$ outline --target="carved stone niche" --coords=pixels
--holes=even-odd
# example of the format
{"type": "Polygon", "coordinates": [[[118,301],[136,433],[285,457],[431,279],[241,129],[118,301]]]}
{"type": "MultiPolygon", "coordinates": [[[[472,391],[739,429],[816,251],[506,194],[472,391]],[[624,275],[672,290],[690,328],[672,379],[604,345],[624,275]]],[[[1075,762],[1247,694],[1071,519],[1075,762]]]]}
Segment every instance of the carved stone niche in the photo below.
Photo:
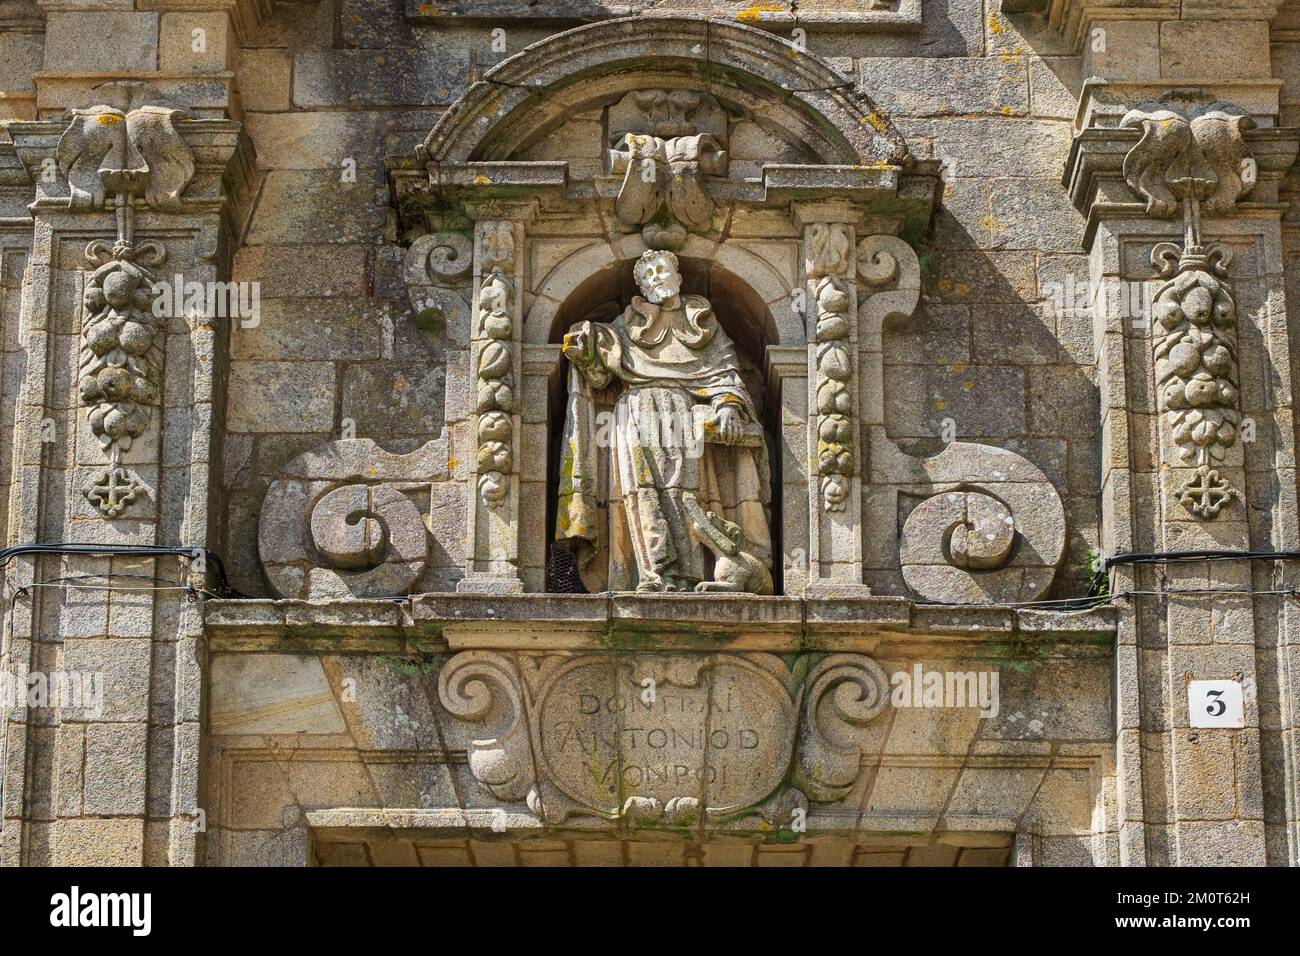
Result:
{"type": "MultiPolygon", "coordinates": [[[[860,238],[925,233],[938,186],[937,166],[914,161],[888,117],[828,65],[763,31],[698,17],[612,20],[560,33],[499,64],[442,117],[413,157],[391,160],[393,192],[410,250],[408,284],[417,312],[442,325],[452,350],[448,372],[449,450],[462,469],[469,509],[463,591],[630,590],[649,579],[620,577],[608,543],[619,519],[609,504],[609,474],[591,473],[596,560],[579,569],[549,546],[557,531],[564,455],[575,344],[565,340],[578,323],[608,324],[635,304],[634,266],[651,249],[676,253],[689,322],[707,304],[736,353],[737,403],[752,403],[743,435],[724,423],[731,413],[717,405],[700,430],[748,442],[770,462],[771,489],[753,495],[766,508],[771,540],[756,542],[683,499],[688,521],[730,559],[729,547],[769,561],[772,584],[748,582],[741,591],[803,594],[812,579],[862,591],[860,436],[858,351],[878,348],[878,338],[855,333],[860,293],[879,307],[915,300],[919,277],[871,263],[860,280],[852,255],[860,238]],[[816,392],[830,377],[843,393],[833,449],[818,446],[823,428],[816,392]],[[851,243],[843,270],[823,274],[808,244],[826,233],[851,243]],[[836,510],[823,507],[822,459],[834,465],[836,510]],[[495,259],[484,237],[501,233],[513,240],[508,261],[495,259]],[[484,406],[481,383],[501,383],[487,396],[510,407],[484,406]],[[655,58],[644,57],[647,29],[655,34],[655,58]]],[[[723,586],[721,556],[712,556],[698,585],[723,586]]],[[[690,589],[699,577],[693,568],[679,576],[690,589]]]]}
{"type": "Polygon", "coordinates": [[[859,808],[840,806],[860,774],[861,755],[879,744],[879,726],[872,726],[888,703],[889,681],[881,666],[864,654],[838,654],[798,658],[796,665],[770,653],[609,655],[466,650],[447,659],[438,676],[438,699],[447,712],[467,724],[469,771],[488,794],[505,803],[523,803],[546,823],[584,830],[616,825],[681,831],[788,827],[794,818],[818,813],[821,828],[854,829],[859,808]]]}

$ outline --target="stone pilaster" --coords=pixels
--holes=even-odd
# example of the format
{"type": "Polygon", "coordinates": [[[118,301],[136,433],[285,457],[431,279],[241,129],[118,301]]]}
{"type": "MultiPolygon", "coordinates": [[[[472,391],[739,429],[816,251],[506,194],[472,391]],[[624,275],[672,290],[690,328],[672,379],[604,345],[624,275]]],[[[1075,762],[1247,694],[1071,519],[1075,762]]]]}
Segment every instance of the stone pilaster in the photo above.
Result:
{"type": "Polygon", "coordinates": [[[859,419],[857,289],[854,252],[860,212],[850,204],[833,202],[795,203],[794,216],[804,231],[804,287],[808,341],[814,345],[808,350],[808,574],[807,593],[868,594],[862,572],[862,532],[861,425],[859,419]]]}
{"type": "Polygon", "coordinates": [[[522,330],[526,226],[535,209],[535,203],[492,202],[479,207],[474,229],[474,296],[471,310],[470,371],[472,378],[471,446],[475,457],[467,493],[466,575],[458,585],[459,590],[502,592],[524,591],[521,575],[521,530],[525,491],[544,503],[545,481],[524,486],[521,479],[522,330]]]}
{"type": "Polygon", "coordinates": [[[1076,140],[1066,179],[1077,205],[1089,215],[1088,299],[1094,318],[1102,432],[1102,549],[1105,556],[1190,553],[1193,559],[1149,559],[1113,565],[1109,583],[1121,610],[1116,649],[1116,760],[1120,861],[1127,866],[1295,863],[1294,748],[1294,681],[1283,661],[1294,656],[1295,609],[1287,593],[1295,580],[1294,561],[1205,560],[1203,553],[1290,550],[1297,546],[1293,417],[1277,185],[1297,151],[1294,131],[1257,129],[1245,110],[1214,102],[1211,92],[1188,92],[1125,113],[1117,127],[1087,129],[1076,140]],[[1204,680],[1230,681],[1242,690],[1244,714],[1237,727],[1205,727],[1191,709],[1190,683],[1204,680]],[[1163,157],[1153,155],[1170,133],[1186,141],[1163,157]],[[1175,163],[1189,163],[1190,177],[1167,174],[1175,163]]]}
{"type": "Polygon", "coordinates": [[[223,120],[188,120],[141,83],[99,88],[100,103],[68,120],[11,124],[9,132],[38,189],[31,210],[31,251],[23,277],[20,337],[27,356],[15,429],[8,544],[89,545],[116,553],[23,556],[10,563],[5,580],[6,607],[12,600],[10,671],[66,676],[91,696],[18,709],[7,716],[9,759],[4,797],[5,863],[193,864],[201,856],[202,629],[194,589],[215,587],[218,576],[201,549],[219,550],[220,524],[212,508],[224,396],[224,360],[228,323],[258,317],[235,314],[228,274],[233,199],[248,175],[249,149],[238,124],[223,120]],[[143,150],[151,171],[143,176],[119,169],[87,143],[84,125],[118,131],[125,149],[143,150]],[[189,553],[161,557],[131,549],[177,548],[189,553]]]}

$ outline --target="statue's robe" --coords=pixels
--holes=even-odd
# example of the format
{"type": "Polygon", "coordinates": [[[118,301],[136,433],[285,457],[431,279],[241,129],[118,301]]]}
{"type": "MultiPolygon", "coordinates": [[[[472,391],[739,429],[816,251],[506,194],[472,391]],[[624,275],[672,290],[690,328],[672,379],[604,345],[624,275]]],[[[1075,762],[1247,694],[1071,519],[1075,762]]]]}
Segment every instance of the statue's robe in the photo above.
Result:
{"type": "Polygon", "coordinates": [[[693,493],[703,507],[737,524],[746,540],[741,546],[771,567],[770,482],[766,445],[742,446],[700,441],[694,405],[707,405],[710,418],[728,403],[738,410],[742,421],[757,422],[755,409],[740,376],[734,345],[719,326],[707,298],[687,295],[678,310],[663,309],[639,297],[611,324],[582,322],[570,332],[587,343],[588,360],[571,366],[561,465],[556,538],[576,545],[584,581],[590,590],[689,590],[705,578],[706,564],[696,528],[682,505],[683,493],[693,493]],[[608,407],[611,388],[618,388],[610,429],[596,412],[608,407]],[[607,447],[611,455],[602,463],[601,456],[607,447]]]}

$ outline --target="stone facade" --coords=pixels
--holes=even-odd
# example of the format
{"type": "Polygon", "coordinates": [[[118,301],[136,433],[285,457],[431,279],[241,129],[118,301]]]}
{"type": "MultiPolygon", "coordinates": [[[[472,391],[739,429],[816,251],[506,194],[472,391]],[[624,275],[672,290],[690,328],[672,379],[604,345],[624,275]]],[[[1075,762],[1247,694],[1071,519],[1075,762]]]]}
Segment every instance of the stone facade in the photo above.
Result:
{"type": "Polygon", "coordinates": [[[353,0],[0,0],[0,404],[4,615],[0,861],[10,865],[1300,865],[1300,623],[1293,584],[1300,542],[1289,302],[1300,301],[1295,163],[1300,144],[1300,1],[802,0],[796,5],[637,0],[622,4],[353,0]],[[702,448],[636,433],[654,406],[702,448]]]}

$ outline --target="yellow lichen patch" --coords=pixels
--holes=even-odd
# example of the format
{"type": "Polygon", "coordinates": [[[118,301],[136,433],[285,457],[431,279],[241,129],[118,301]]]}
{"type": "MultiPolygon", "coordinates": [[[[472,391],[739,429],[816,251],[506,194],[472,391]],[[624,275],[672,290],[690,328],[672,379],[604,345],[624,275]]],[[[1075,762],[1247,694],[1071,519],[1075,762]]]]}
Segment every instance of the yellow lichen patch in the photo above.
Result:
{"type": "Polygon", "coordinates": [[[946,403],[943,401],[937,401],[935,404],[935,409],[938,411],[943,411],[946,407],[946,403]]]}
{"type": "Polygon", "coordinates": [[[966,380],[962,384],[962,388],[968,390],[972,389],[974,385],[973,381],[966,380]]]}
{"type": "Polygon", "coordinates": [[[948,292],[952,288],[952,284],[946,279],[942,279],[937,284],[938,289],[942,292],[948,292]]]}
{"type": "Polygon", "coordinates": [[[480,174],[475,176],[473,180],[473,185],[478,186],[487,186],[492,184],[492,180],[488,176],[480,174]]]}
{"type": "Polygon", "coordinates": [[[888,128],[884,120],[879,114],[879,110],[875,110],[863,117],[861,122],[871,126],[880,133],[886,133],[888,128]]]}
{"type": "Polygon", "coordinates": [[[997,230],[1001,228],[999,221],[990,213],[981,218],[980,222],[980,226],[988,230],[993,231],[997,230]]]}
{"type": "Polygon", "coordinates": [[[756,23],[761,21],[763,13],[781,13],[786,12],[786,8],[781,5],[769,4],[758,4],[736,14],[736,19],[745,23],[756,23]]]}
{"type": "Polygon", "coordinates": [[[990,35],[997,36],[1002,34],[1006,29],[997,13],[990,13],[988,26],[990,35]]]}
{"type": "Polygon", "coordinates": [[[432,3],[423,3],[418,7],[419,14],[423,16],[436,16],[438,12],[432,3]]]}
{"type": "Polygon", "coordinates": [[[1013,115],[1013,109],[1009,106],[1005,106],[1001,108],[1001,114],[1009,116],[1013,115]]]}
{"type": "Polygon", "coordinates": [[[100,125],[109,126],[115,125],[122,121],[123,117],[119,115],[110,113],[100,115],[97,120],[100,125]]]}
{"type": "Polygon", "coordinates": [[[963,283],[958,283],[956,287],[956,292],[960,295],[964,295],[968,294],[970,290],[969,286],[963,283]]]}

